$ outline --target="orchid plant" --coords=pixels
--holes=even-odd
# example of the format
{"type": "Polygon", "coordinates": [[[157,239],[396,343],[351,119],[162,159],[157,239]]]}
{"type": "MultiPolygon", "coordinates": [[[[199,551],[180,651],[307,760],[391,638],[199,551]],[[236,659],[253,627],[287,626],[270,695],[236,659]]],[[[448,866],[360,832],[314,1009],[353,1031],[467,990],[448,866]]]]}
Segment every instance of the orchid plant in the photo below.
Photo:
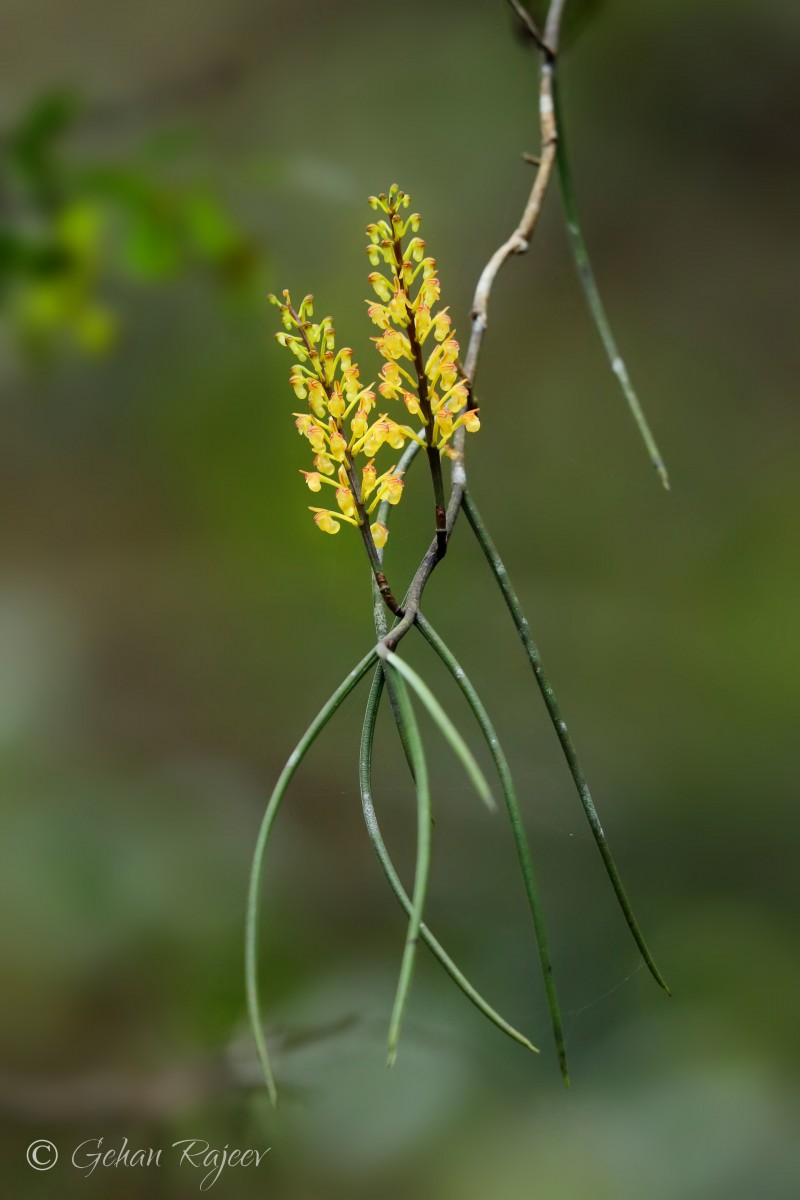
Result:
{"type": "Polygon", "coordinates": [[[274,1104],[277,1090],[266,1042],[258,986],[258,916],[265,853],[274,821],[292,776],[312,744],[362,678],[373,672],[358,755],[361,799],[367,830],[389,884],[409,919],[388,1036],[388,1062],[395,1061],[419,943],[423,941],[464,994],[499,1030],[532,1052],[537,1048],[490,1004],[466,977],[423,920],[431,856],[431,801],[427,762],[420,731],[420,719],[437,728],[458,757],[483,803],[494,810],[493,793],[469,746],[423,678],[397,652],[402,639],[413,630],[420,634],[450,673],[466,699],[489,750],[512,831],[546,992],[551,1028],[563,1079],[569,1082],[565,1036],[540,895],[521,809],[508,762],[480,695],[451,650],[422,612],[422,595],[430,575],[446,556],[457,517],[462,513],[478,541],[520,637],[620,908],[647,967],[658,984],[669,991],[644,939],[614,862],[569,730],[515,590],[467,485],[465,435],[480,430],[475,378],[493,283],[504,262],[528,248],[553,169],[560,178],[568,229],[590,308],[616,375],[661,481],[668,487],[664,465],[613,338],[595,284],[577,212],[557,99],[555,64],[564,0],[552,0],[543,32],[517,0],[511,6],[540,53],[539,94],[541,145],[533,186],[520,223],[482,269],[475,294],[469,343],[463,356],[447,308],[440,305],[441,287],[435,262],[420,235],[421,217],[410,209],[410,197],[396,185],[368,201],[379,216],[368,227],[369,284],[378,299],[368,301],[368,316],[379,332],[373,339],[381,364],[374,383],[365,384],[350,347],[338,348],[333,318],[314,319],[314,299],[308,294],[296,307],[288,291],[270,298],[279,310],[282,326],[276,340],[294,356],[288,383],[304,410],[294,414],[297,430],[310,446],[312,470],[300,470],[309,491],[328,503],[310,506],[317,529],[334,536],[346,525],[359,531],[372,573],[373,612],[376,641],[352,669],[309,726],[287,762],[269,800],[257,838],[250,880],[246,937],[246,986],[252,1030],[266,1086],[274,1104]],[[405,890],[381,835],[372,796],[372,763],[377,714],[385,690],[418,797],[416,864],[411,895],[405,890]],[[384,564],[391,510],[402,500],[410,468],[422,451],[427,461],[433,500],[432,537],[400,601],[388,582],[384,564]]]}

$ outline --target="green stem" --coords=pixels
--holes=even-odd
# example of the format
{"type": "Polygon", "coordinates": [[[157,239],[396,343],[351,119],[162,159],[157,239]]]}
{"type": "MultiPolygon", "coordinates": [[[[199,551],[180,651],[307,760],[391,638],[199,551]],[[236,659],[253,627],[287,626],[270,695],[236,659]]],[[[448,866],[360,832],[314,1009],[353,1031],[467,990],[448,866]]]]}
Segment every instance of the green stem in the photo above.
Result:
{"type": "MultiPolygon", "coordinates": [[[[385,681],[382,669],[375,672],[367,706],[362,734],[359,766],[362,807],[368,834],[387,879],[398,901],[407,914],[411,917],[413,906],[394,867],[379,828],[372,797],[372,758],[377,716],[385,681]]],[[[454,982],[477,1009],[505,1034],[532,1052],[538,1053],[537,1048],[522,1034],[497,1013],[473,986],[449,956],[424,921],[419,928],[419,935],[454,982]]]]}
{"type": "Polygon", "coordinates": [[[657,472],[665,489],[669,490],[669,481],[666,467],[637,395],[630,380],[626,366],[617,346],[597,285],[581,224],[568,153],[556,71],[553,71],[553,98],[557,132],[556,163],[565,211],[568,234],[580,281],[589,307],[603,344],[611,369],[618,381],[653,465],[657,472]]]}
{"type": "Polygon", "coordinates": [[[419,629],[455,680],[476,717],[494,762],[507,808],[533,924],[547,998],[552,1030],[564,1083],[569,1087],[569,1078],[563,1024],[555,983],[543,910],[525,829],[509,765],[493,725],[477,692],[461,666],[447,645],[422,614],[418,612],[416,623],[419,629]]]}
{"type": "Polygon", "coordinates": [[[410,990],[426,895],[430,864],[431,832],[431,808],[427,764],[412,704],[405,690],[396,692],[402,722],[405,727],[417,795],[417,841],[415,875],[406,939],[394,1004],[389,1027],[387,1064],[391,1067],[396,1058],[402,1020],[410,990]]]}
{"type": "Polygon", "coordinates": [[[373,648],[348,675],[336,690],[303,735],[284,767],[272,793],[263,817],[256,842],[249,879],[245,942],[245,973],[248,1010],[252,1032],[264,1078],[273,1107],[277,1104],[277,1091],[266,1045],[260,1008],[258,986],[258,908],[264,856],[272,826],[289,783],[305,755],[319,734],[348,695],[377,659],[377,651],[373,648]]]}
{"type": "MultiPolygon", "coordinates": [[[[406,760],[413,779],[414,775],[414,763],[408,739],[407,731],[402,717],[398,695],[398,691],[406,689],[402,677],[396,674],[393,678],[381,668],[385,683],[394,720],[406,760]]],[[[388,624],[383,600],[373,577],[372,585],[373,601],[373,617],[377,640],[381,642],[388,632],[388,624]]]]}
{"type": "Polygon", "coordinates": [[[584,811],[614,891],[631,933],[649,970],[658,984],[669,993],[669,989],[653,959],[635,917],[611,853],[573,744],[552,686],[544,670],[538,648],[531,635],[529,625],[505,568],[469,492],[464,492],[463,509],[494,575],[526,651],[538,685],[579,795],[584,811]]]}

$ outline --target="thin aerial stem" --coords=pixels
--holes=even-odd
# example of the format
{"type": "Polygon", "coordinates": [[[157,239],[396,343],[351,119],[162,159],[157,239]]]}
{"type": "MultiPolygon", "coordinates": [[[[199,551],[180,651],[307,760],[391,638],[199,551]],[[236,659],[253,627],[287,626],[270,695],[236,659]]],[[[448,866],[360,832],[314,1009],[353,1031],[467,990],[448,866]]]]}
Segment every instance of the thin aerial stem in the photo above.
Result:
{"type": "MultiPolygon", "coordinates": [[[[385,875],[399,903],[410,918],[413,910],[412,903],[396,871],[381,834],[372,797],[372,759],[377,718],[385,677],[382,668],[375,672],[366,710],[361,742],[359,769],[363,815],[369,836],[385,875]]],[[[538,1053],[537,1048],[523,1035],[498,1014],[463,974],[424,922],[419,926],[419,936],[454,982],[475,1007],[506,1035],[532,1052],[538,1053]]]]}
{"type": "Polygon", "coordinates": [[[506,805],[533,924],[539,957],[547,998],[554,1041],[564,1082],[569,1087],[569,1077],[563,1024],[555,982],[542,904],[521,812],[509,765],[492,722],[477,692],[460,664],[442,638],[420,612],[416,619],[416,625],[452,676],[468,703],[481,729],[495,765],[506,805]]]}
{"type": "Polygon", "coordinates": [[[399,617],[403,616],[403,609],[394,596],[383,571],[381,559],[373,538],[367,516],[357,488],[357,479],[352,464],[348,464],[348,474],[360,520],[359,527],[372,570],[375,584],[384,602],[393,614],[399,617]]]}
{"type": "Polygon", "coordinates": [[[277,1091],[267,1049],[258,991],[258,924],[259,898],[265,852],[274,821],[289,783],[310,747],[349,694],[377,660],[377,651],[373,648],[347,676],[310,724],[287,761],[271,795],[258,832],[249,879],[245,942],[245,970],[247,1001],[251,1028],[264,1078],[273,1107],[277,1104],[277,1091]]]}
{"type": "Polygon", "coordinates": [[[566,0],[551,0],[546,19],[543,39],[544,43],[545,57],[555,58],[559,45],[561,27],[566,0]]]}
{"type": "Polygon", "coordinates": [[[529,624],[510,581],[505,567],[470,494],[465,492],[462,505],[468,521],[476,536],[504,598],[530,662],[540,691],[580,798],[582,806],[612,886],[631,933],[647,966],[656,982],[666,991],[670,990],[660,972],[644,939],[610,850],[584,774],[550,680],[545,672],[538,648],[531,634],[529,624]]]}
{"type": "MultiPolygon", "coordinates": [[[[409,748],[405,726],[401,717],[397,691],[406,687],[401,677],[389,677],[386,672],[382,672],[395,722],[406,759],[413,777],[413,762],[409,748]]],[[[373,614],[376,636],[379,641],[383,640],[389,631],[383,599],[373,578],[373,614]]],[[[421,448],[419,441],[410,441],[403,451],[395,472],[399,477],[404,478],[421,448]]],[[[376,520],[388,528],[392,507],[386,498],[379,504],[376,520]]],[[[381,547],[378,551],[379,563],[383,562],[384,551],[381,547]]]]}
{"type": "MultiPolygon", "coordinates": [[[[382,643],[390,650],[394,649],[413,625],[416,613],[419,609],[423,591],[432,573],[441,559],[438,548],[438,540],[434,537],[409,586],[402,605],[403,617],[389,630],[382,643]]],[[[457,449],[459,456],[452,464],[452,486],[446,514],[446,525],[448,540],[451,534],[460,509],[463,489],[466,484],[466,478],[461,457],[463,442],[458,442],[457,449]]],[[[462,426],[456,433],[456,440],[464,431],[462,426]]]]}
{"type": "MultiPolygon", "coordinates": [[[[406,761],[413,779],[414,777],[414,760],[409,743],[407,731],[402,715],[401,707],[398,697],[398,691],[406,688],[403,678],[396,673],[392,675],[384,671],[381,662],[381,674],[385,684],[394,720],[406,761]]],[[[376,636],[379,642],[383,641],[388,631],[386,612],[382,599],[373,580],[373,614],[376,636]]]]}

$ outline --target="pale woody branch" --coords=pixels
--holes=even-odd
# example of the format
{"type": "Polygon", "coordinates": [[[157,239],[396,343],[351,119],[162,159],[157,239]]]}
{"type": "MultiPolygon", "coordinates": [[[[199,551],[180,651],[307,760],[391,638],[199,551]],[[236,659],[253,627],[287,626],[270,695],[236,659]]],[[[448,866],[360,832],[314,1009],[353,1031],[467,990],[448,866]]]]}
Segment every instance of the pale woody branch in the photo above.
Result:
{"type": "MultiPolygon", "coordinates": [[[[528,249],[549,184],[555,159],[557,134],[553,98],[553,75],[565,0],[553,0],[549,9],[543,38],[539,37],[526,11],[517,5],[512,5],[522,21],[526,15],[526,27],[542,50],[539,98],[541,153],[533,185],[518,226],[489,259],[479,278],[472,304],[472,330],[463,368],[466,380],[471,389],[476,374],[483,338],[488,322],[488,307],[493,285],[500,270],[507,259],[528,249]]],[[[414,624],[426,583],[441,557],[441,547],[434,540],[423,558],[413,578],[402,606],[403,617],[383,640],[392,650],[414,624]]],[[[464,455],[464,431],[460,428],[454,438],[450,496],[447,511],[446,530],[449,538],[463,501],[467,483],[464,455]]],[[[406,470],[415,456],[417,447],[410,446],[404,466],[406,470]]]]}

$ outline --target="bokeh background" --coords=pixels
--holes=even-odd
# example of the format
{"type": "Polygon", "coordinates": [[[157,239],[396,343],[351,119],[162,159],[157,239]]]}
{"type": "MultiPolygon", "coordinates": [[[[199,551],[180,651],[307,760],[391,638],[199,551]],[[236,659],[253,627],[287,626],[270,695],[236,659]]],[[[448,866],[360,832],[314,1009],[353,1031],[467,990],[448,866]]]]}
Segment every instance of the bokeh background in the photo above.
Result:
{"type": "MultiPolygon", "coordinates": [[[[110,266],[97,286],[119,329],[108,348],[57,336],[47,354],[33,354],[7,311],[2,346],[0,717],[1,1154],[6,1195],[194,1195],[199,1179],[167,1155],[161,1171],[104,1170],[85,1180],[67,1162],[78,1141],[167,1147],[179,1137],[273,1148],[261,1169],[224,1173],[214,1190],[236,1196],[667,1200],[776,1200],[798,1195],[798,702],[798,157],[800,10],[791,0],[700,4],[611,0],[593,5],[563,61],[562,86],[585,225],[612,320],[671,469],[673,492],[658,488],[603,358],[570,262],[555,188],[528,257],[510,263],[496,286],[479,380],[485,423],[469,448],[472,486],[515,581],[574,730],[609,837],[674,998],[660,994],[636,959],[515,636],[465,524],[425,601],[488,700],[517,776],[542,881],[568,1030],[574,1087],[560,1086],[509,831],[482,810],[433,736],[436,825],[429,923],[490,998],[543,1047],[534,1060],[483,1022],[428,956],[420,956],[399,1063],[387,1073],[383,1045],[404,929],[363,830],[355,779],[361,690],[302,767],[275,832],[264,897],[263,988],[283,1105],[272,1115],[257,1088],[243,1011],[242,948],[247,868],[264,799],[301,730],[371,638],[368,583],[355,537],[321,538],[310,524],[297,468],[305,464],[266,290],[312,290],[366,364],[364,197],[396,180],[412,193],[461,331],[479,268],[516,220],[531,180],[520,152],[536,150],[535,65],[501,1],[367,2],[4,0],[0,6],[0,112],[4,130],[55,86],[83,98],[60,154],[73,163],[142,163],[165,197],[200,185],[218,198],[257,260],[256,287],[234,297],[202,263],[167,263],[147,277],[109,243],[110,266]],[[49,1175],[27,1168],[24,1147],[41,1136],[56,1142],[63,1158],[49,1175]]],[[[375,801],[404,874],[412,865],[414,800],[387,726],[382,726],[375,801]]],[[[409,497],[398,514],[388,562],[399,581],[427,540],[428,511],[409,497]]],[[[470,729],[468,715],[420,645],[403,645],[470,729]]]]}

